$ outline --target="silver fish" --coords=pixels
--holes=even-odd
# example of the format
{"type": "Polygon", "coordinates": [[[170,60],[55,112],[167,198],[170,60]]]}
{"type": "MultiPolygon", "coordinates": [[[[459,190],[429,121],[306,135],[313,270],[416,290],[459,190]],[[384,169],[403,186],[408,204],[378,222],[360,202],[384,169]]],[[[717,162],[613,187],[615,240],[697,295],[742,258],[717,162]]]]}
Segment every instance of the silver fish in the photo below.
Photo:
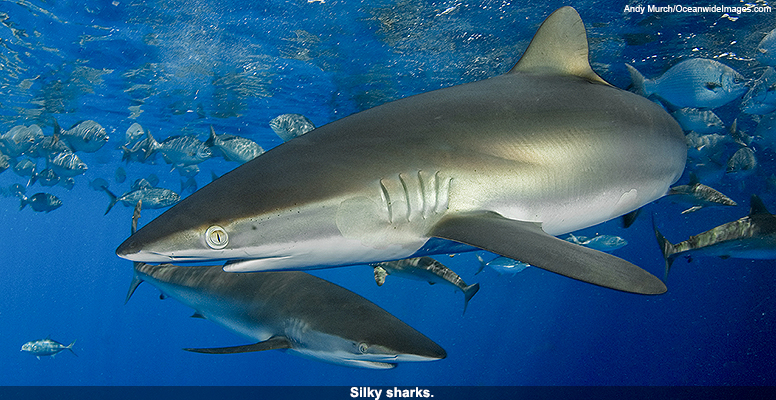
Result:
{"type": "Polygon", "coordinates": [[[143,206],[149,209],[157,209],[172,206],[180,201],[180,196],[171,190],[163,188],[151,187],[142,187],[120,195],[122,196],[117,196],[106,188],[102,189],[107,193],[110,198],[110,202],[108,207],[105,212],[106,215],[112,209],[115,204],[120,203],[128,207],[134,207],[138,202],[142,200],[143,206]]]}
{"type": "MultiPolygon", "coordinates": [[[[182,168],[191,165],[198,164],[212,157],[212,151],[201,141],[195,137],[186,135],[187,136],[171,136],[159,143],[152,141],[149,150],[159,151],[168,164],[173,164],[173,168],[182,168]]],[[[154,138],[148,132],[147,136],[152,139],[154,138]]]]}
{"type": "Polygon", "coordinates": [[[758,80],[755,81],[751,89],[747,92],[742,101],[741,106],[741,110],[746,113],[760,115],[768,114],[776,111],[776,70],[769,66],[758,80]]]}
{"type": "Polygon", "coordinates": [[[480,273],[487,266],[495,271],[500,275],[506,274],[509,275],[514,275],[525,270],[532,265],[506,257],[500,256],[486,262],[480,254],[475,254],[480,263],[480,267],[475,275],[480,273]]]}
{"type": "Polygon", "coordinates": [[[73,151],[80,151],[90,153],[95,152],[104,146],[109,139],[107,132],[99,123],[91,120],[83,121],[77,123],[67,130],[62,130],[55,120],[55,132],[59,131],[60,138],[68,143],[70,147],[73,151]]]}
{"type": "Polygon", "coordinates": [[[46,339],[27,342],[21,347],[21,351],[28,352],[35,356],[40,360],[40,356],[51,356],[53,359],[55,355],[64,350],[68,350],[76,356],[78,355],[73,351],[74,341],[68,345],[64,345],[47,337],[46,339]]]}
{"type": "Polygon", "coordinates": [[[755,56],[758,61],[763,64],[776,67],[776,28],[767,34],[761,41],[757,46],[755,56]]]}
{"type": "Polygon", "coordinates": [[[304,116],[300,114],[282,114],[271,120],[269,124],[272,130],[285,142],[297,137],[301,136],[315,129],[314,124],[304,116]]]}
{"type": "Polygon", "coordinates": [[[218,153],[222,155],[225,160],[237,162],[241,164],[251,160],[265,152],[263,148],[253,141],[249,139],[229,134],[217,135],[211,125],[209,138],[205,143],[208,147],[217,149],[218,153]]]}
{"type": "Polygon", "coordinates": [[[591,238],[569,234],[566,240],[586,247],[605,252],[610,252],[623,247],[629,243],[624,238],[613,235],[597,235],[591,238]]]}
{"type": "Polygon", "coordinates": [[[47,165],[58,175],[62,177],[73,177],[85,173],[88,169],[87,165],[74,153],[70,152],[62,152],[50,156],[47,160],[47,165]]]}
{"type": "Polygon", "coordinates": [[[711,110],[702,110],[694,108],[685,107],[676,111],[671,114],[677,121],[684,131],[693,131],[702,134],[714,133],[722,131],[725,127],[725,125],[721,119],[711,110]]]}
{"type": "Polygon", "coordinates": [[[742,96],[747,90],[747,82],[745,78],[732,68],[717,61],[709,59],[694,58],[680,62],[672,67],[657,79],[647,79],[631,65],[625,64],[631,75],[634,89],[637,93],[647,97],[653,94],[677,107],[688,107],[713,109],[726,104],[742,96]]]}
{"type": "Polygon", "coordinates": [[[56,209],[62,206],[62,201],[57,197],[48,193],[37,193],[29,197],[21,195],[20,199],[21,201],[20,206],[20,210],[24,209],[28,204],[35,212],[45,212],[47,213],[56,209]]]}
{"type": "Polygon", "coordinates": [[[42,139],[44,135],[41,129],[38,125],[34,124],[28,127],[21,125],[15,126],[6,133],[0,136],[0,149],[2,152],[10,157],[14,158],[18,157],[30,149],[34,144],[42,139]]]}

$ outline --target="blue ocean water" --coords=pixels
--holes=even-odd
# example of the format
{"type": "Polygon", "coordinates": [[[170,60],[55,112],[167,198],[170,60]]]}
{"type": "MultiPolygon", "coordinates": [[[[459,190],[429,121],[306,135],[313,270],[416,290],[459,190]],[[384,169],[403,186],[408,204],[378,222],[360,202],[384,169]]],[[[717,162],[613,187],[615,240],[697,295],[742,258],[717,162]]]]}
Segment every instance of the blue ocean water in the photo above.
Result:
{"type": "MultiPolygon", "coordinates": [[[[73,188],[30,186],[26,193],[49,192],[61,198],[63,206],[47,214],[20,209],[17,197],[0,197],[3,283],[0,299],[0,385],[755,385],[776,384],[774,261],[711,258],[677,259],[667,281],[668,293],[652,297],[620,293],[531,268],[510,277],[487,269],[475,277],[479,264],[473,253],[438,257],[470,283],[479,282],[482,287],[462,316],[463,296],[447,287],[390,277],[383,287],[375,286],[371,267],[360,266],[314,272],[369,299],[442,345],[449,357],[429,363],[405,363],[389,371],[343,368],[272,351],[221,356],[187,353],[183,348],[240,345],[246,341],[209,322],[189,317],[192,311],[171,299],[160,301],[156,288],[144,283],[125,306],[123,301],[132,275],[130,262],[115,257],[114,250],[129,234],[132,209],[118,205],[105,216],[109,196],[89,187],[89,181],[103,177],[115,193],[127,192],[132,181],[155,173],[164,188],[180,189],[180,174],[161,161],[154,165],[121,162],[125,131],[136,121],[158,138],[194,134],[204,141],[210,129],[251,138],[267,150],[281,143],[267,123],[279,114],[300,112],[319,126],[367,108],[421,92],[487,78],[510,70],[545,17],[565,3],[501,1],[207,1],[201,0],[32,1],[0,2],[0,134],[17,125],[37,124],[51,136],[55,119],[65,129],[82,120],[96,120],[110,133],[110,141],[96,153],[81,155],[89,168],[73,188]],[[65,344],[75,341],[74,352],[40,360],[19,351],[23,343],[48,336],[65,344]],[[127,171],[125,183],[115,181],[118,166],[127,171]]],[[[773,13],[673,12],[624,12],[625,2],[573,1],[588,30],[591,63],[600,76],[622,89],[631,84],[624,63],[632,64],[647,77],[657,76],[682,59],[711,58],[732,67],[748,79],[758,79],[765,67],[754,59],[758,42],[776,26],[773,13]]],[[[759,194],[772,212],[776,212],[774,151],[756,141],[757,171],[745,177],[724,176],[709,184],[739,202],[737,207],[718,207],[682,215],[683,206],[664,200],[648,205],[635,224],[626,230],[615,220],[577,232],[581,235],[609,234],[623,237],[630,243],[614,253],[662,277],[664,262],[654,236],[650,214],[673,243],[747,214],[750,194],[759,194]]],[[[762,117],[741,113],[739,100],[715,110],[728,126],[737,118],[740,131],[754,135],[762,117]]],[[[238,164],[214,158],[200,164],[199,188],[238,164]]],[[[0,173],[0,188],[28,182],[10,170],[0,173]]],[[[719,6],[776,6],[763,0],[751,4],[726,1],[719,6]]],[[[144,210],[141,225],[163,211],[144,210]]]]}

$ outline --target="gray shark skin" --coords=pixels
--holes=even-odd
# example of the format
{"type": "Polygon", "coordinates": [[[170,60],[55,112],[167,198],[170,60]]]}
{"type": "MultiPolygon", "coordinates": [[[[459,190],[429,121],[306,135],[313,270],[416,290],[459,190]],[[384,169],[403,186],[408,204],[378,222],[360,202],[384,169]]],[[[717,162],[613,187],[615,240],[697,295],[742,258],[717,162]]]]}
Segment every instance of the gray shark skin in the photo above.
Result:
{"type": "Polygon", "coordinates": [[[308,358],[344,366],[379,369],[394,368],[397,362],[438,360],[446,357],[445,350],[428,338],[370,301],[337,285],[300,271],[245,273],[225,273],[220,266],[206,266],[186,267],[167,264],[157,265],[135,263],[135,275],[127,297],[127,302],[139,283],[146,281],[158,288],[165,296],[171,297],[196,310],[195,316],[202,317],[257,342],[249,345],[206,349],[184,349],[200,353],[225,354],[279,349],[308,358]]]}
{"type": "Polygon", "coordinates": [[[227,260],[224,270],[236,272],[336,267],[462,251],[461,244],[486,250],[566,276],[618,290],[648,294],[665,293],[666,287],[658,278],[622,259],[575,245],[553,237],[618,217],[661,197],[680,176],[686,161],[686,144],[680,127],[670,115],[647,99],[609,85],[590,69],[585,27],[574,8],[563,7],[548,17],[515,67],[505,75],[413,96],[345,117],[280,145],[197,191],[139,230],[116,249],[120,257],[139,262],[172,262],[227,260]]]}
{"type": "Polygon", "coordinates": [[[681,256],[689,257],[696,256],[717,256],[725,258],[764,259],[776,259],[776,215],[770,214],[758,196],[752,195],[749,215],[738,220],[726,223],[694,236],[680,243],[672,244],[654,227],[655,233],[666,262],[665,275],[666,279],[675,259],[681,256]]]}

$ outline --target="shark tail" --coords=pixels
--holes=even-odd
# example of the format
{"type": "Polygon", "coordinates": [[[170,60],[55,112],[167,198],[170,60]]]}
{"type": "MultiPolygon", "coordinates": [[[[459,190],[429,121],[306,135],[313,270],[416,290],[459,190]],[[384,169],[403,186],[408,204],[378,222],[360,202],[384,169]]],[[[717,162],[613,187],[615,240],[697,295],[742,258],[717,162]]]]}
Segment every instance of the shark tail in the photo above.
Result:
{"type": "Polygon", "coordinates": [[[106,193],[110,198],[110,202],[104,214],[105,215],[113,208],[118,201],[118,197],[108,189],[104,187],[101,189],[106,192],[106,193]]]}
{"type": "Polygon", "coordinates": [[[150,132],[151,131],[146,131],[146,135],[148,139],[148,146],[145,153],[144,160],[144,161],[149,159],[161,146],[155,139],[150,132]]]}
{"type": "Polygon", "coordinates": [[[676,247],[665,238],[658,230],[656,226],[653,221],[653,226],[656,237],[665,261],[665,271],[664,280],[667,279],[669,273],[674,259],[673,255],[677,252],[676,247]]]}
{"type": "Polygon", "coordinates": [[[65,347],[67,349],[77,357],[79,356],[74,352],[73,347],[76,341],[75,339],[74,341],[69,344],[69,345],[65,347]]]}
{"type": "Polygon", "coordinates": [[[212,147],[217,145],[218,138],[211,124],[210,129],[210,133],[208,138],[205,142],[206,147],[212,147]]]}
{"type": "Polygon", "coordinates": [[[474,295],[478,292],[479,288],[480,288],[479,283],[476,283],[465,287],[462,291],[463,291],[465,297],[465,301],[464,305],[463,314],[465,314],[469,302],[474,295]]]}

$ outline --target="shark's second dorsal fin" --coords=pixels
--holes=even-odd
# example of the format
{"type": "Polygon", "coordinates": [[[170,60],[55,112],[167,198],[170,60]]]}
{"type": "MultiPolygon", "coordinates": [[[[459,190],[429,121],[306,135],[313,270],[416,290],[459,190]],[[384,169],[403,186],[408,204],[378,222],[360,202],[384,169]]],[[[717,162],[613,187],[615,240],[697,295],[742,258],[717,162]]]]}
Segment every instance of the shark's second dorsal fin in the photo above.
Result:
{"type": "Polygon", "coordinates": [[[594,82],[609,84],[594,72],[590,66],[588,58],[588,43],[584,24],[581,18],[574,8],[566,6],[557,10],[544,21],[521,58],[509,73],[521,72],[578,76],[594,82]]]}
{"type": "Polygon", "coordinates": [[[753,194],[750,201],[750,211],[749,215],[764,214],[770,214],[763,202],[758,196],[753,194]]]}

